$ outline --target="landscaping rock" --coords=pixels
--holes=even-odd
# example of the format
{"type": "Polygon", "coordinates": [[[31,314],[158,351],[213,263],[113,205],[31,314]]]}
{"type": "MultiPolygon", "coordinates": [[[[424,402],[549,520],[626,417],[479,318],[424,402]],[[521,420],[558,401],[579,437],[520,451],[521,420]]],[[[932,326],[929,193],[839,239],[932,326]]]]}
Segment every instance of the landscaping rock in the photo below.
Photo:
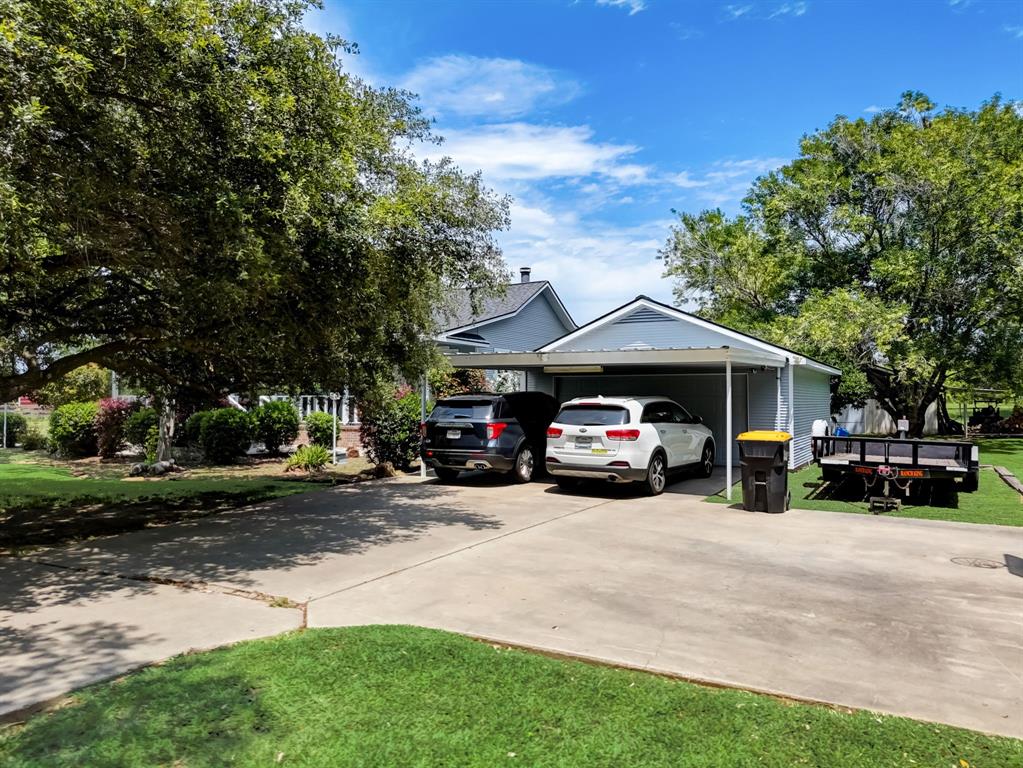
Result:
{"type": "Polygon", "coordinates": [[[147,467],[144,463],[136,463],[131,466],[129,473],[129,476],[134,477],[141,476],[145,476],[147,467]]]}

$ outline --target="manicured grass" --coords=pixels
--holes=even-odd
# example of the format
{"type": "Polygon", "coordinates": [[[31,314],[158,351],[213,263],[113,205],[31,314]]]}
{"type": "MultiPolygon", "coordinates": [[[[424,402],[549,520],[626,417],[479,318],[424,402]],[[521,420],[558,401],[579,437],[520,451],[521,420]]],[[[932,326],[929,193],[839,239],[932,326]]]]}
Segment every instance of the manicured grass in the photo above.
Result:
{"type": "Polygon", "coordinates": [[[988,463],[993,465],[1006,467],[1016,476],[1023,479],[1023,437],[1012,439],[1001,439],[989,438],[976,440],[980,449],[981,463],[988,463]]]}
{"type": "Polygon", "coordinates": [[[192,477],[167,476],[155,479],[126,479],[126,465],[59,465],[45,458],[18,451],[5,451],[0,459],[0,553],[28,546],[49,545],[100,535],[113,534],[197,516],[204,516],[226,509],[316,489],[320,485],[263,477],[246,477],[207,475],[192,477]]]}
{"type": "MultiPolygon", "coordinates": [[[[900,510],[882,513],[886,516],[1014,526],[1023,526],[1023,498],[1008,486],[990,469],[981,469],[978,492],[957,494],[958,506],[932,506],[904,503],[900,510]]],[[[811,465],[789,475],[792,508],[863,514],[870,514],[867,501],[862,501],[859,487],[852,483],[850,492],[837,498],[811,498],[818,493],[822,482],[819,467],[811,465]]],[[[737,484],[733,491],[733,503],[741,503],[741,485],[737,484]]],[[[706,498],[710,502],[727,503],[722,493],[706,498]]]]}
{"type": "Polygon", "coordinates": [[[439,631],[405,627],[362,627],[339,630],[310,630],[175,659],[113,683],[94,686],[73,696],[70,705],[0,733],[0,764],[8,768],[35,766],[189,766],[502,766],[786,766],[905,766],[997,768],[1023,764],[1023,742],[954,728],[863,712],[849,713],[732,690],[712,689],[629,671],[604,668],[501,648],[439,631]]]}

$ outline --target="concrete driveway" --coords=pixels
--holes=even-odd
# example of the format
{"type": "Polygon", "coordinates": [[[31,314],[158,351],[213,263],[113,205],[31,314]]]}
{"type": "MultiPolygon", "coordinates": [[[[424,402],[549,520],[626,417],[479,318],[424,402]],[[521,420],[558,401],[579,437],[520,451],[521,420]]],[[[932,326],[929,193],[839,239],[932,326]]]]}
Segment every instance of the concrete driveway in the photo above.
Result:
{"type": "MultiPolygon", "coordinates": [[[[208,626],[203,599],[245,606],[230,642],[246,620],[260,625],[249,634],[271,634],[296,613],[227,594],[233,590],[283,596],[306,603],[309,626],[408,623],[443,628],[512,643],[777,693],[1023,736],[1023,580],[998,564],[1023,553],[1023,529],[799,511],[778,515],[757,514],[701,502],[721,481],[683,480],[657,499],[638,497],[621,487],[572,496],[544,483],[511,487],[489,477],[471,477],[455,487],[404,479],[288,498],[257,508],[37,554],[16,568],[46,568],[71,584],[97,578],[100,572],[204,584],[205,592],[144,583],[120,597],[109,587],[98,590],[103,600],[141,601],[125,645],[171,653],[184,642],[173,626],[152,627],[166,600],[194,601],[197,626],[208,626]]],[[[40,667],[38,645],[56,646],[81,618],[64,619],[60,594],[67,585],[57,588],[56,604],[31,607],[36,633],[4,655],[13,662],[0,670],[0,701],[31,699],[61,657],[70,662],[72,672],[59,678],[65,688],[85,682],[73,642],[64,644],[40,667]]],[[[27,620],[21,604],[37,590],[15,586],[12,604],[7,578],[2,577],[0,627],[27,620]]],[[[133,657],[123,650],[102,667],[108,675],[130,668],[133,657]]],[[[219,630],[208,629],[200,640],[216,641],[219,630]]]]}

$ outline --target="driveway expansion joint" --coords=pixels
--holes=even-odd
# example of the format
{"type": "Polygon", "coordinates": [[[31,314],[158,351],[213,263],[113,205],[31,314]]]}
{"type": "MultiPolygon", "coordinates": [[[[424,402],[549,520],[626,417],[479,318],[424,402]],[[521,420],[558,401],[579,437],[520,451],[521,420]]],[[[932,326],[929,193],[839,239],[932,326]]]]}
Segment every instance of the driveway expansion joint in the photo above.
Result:
{"type": "Polygon", "coordinates": [[[209,593],[216,593],[265,603],[274,607],[300,609],[305,617],[305,604],[282,595],[277,595],[234,587],[227,587],[209,583],[201,580],[185,580],[141,574],[127,574],[104,570],[64,564],[27,557],[20,559],[34,564],[55,569],[145,583],[176,587],[180,589],[209,593]]]}

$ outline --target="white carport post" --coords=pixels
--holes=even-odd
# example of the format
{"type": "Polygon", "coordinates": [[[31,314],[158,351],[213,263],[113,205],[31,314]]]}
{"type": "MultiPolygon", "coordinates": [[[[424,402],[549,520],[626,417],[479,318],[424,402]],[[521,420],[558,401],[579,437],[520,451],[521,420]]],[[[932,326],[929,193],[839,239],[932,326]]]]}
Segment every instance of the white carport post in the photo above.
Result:
{"type": "MultiPolygon", "coordinates": [[[[420,385],[421,393],[421,413],[420,432],[422,436],[422,425],[425,424],[427,417],[428,391],[428,382],[426,374],[421,377],[420,385]]],[[[427,468],[424,460],[421,455],[420,460],[420,478],[427,478],[427,468]]]]}
{"type": "Polygon", "coordinates": [[[732,419],[732,376],[730,353],[726,351],[725,367],[726,385],[725,389],[726,395],[726,489],[726,499],[730,501],[732,497],[732,476],[733,432],[732,419]]]}

